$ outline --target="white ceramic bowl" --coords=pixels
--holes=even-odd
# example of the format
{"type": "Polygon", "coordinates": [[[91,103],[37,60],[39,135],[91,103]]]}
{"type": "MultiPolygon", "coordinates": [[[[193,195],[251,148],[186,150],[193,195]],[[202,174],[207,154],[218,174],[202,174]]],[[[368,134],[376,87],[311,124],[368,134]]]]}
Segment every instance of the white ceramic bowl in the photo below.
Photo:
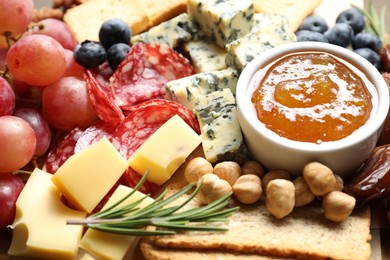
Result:
{"type": "Polygon", "coordinates": [[[318,161],[330,167],[334,172],[345,179],[357,169],[368,157],[375,146],[381,130],[389,108],[389,94],[387,86],[381,74],[367,61],[358,55],[347,49],[330,44],[311,42],[298,42],[284,45],[274,48],[251,61],[245,68],[239,78],[236,91],[236,96],[238,112],[238,119],[242,129],[247,146],[252,156],[263,164],[267,169],[285,169],[296,176],[301,174],[305,164],[312,161],[318,161]],[[319,144],[307,142],[294,141],[282,137],[265,127],[263,123],[258,120],[251,98],[254,91],[258,87],[259,78],[254,79],[255,73],[262,67],[285,55],[297,52],[305,52],[308,51],[319,51],[329,53],[335,56],[348,61],[356,66],[360,71],[364,73],[374,86],[372,96],[373,109],[370,117],[364,125],[350,135],[337,141],[323,142],[319,144]]]}

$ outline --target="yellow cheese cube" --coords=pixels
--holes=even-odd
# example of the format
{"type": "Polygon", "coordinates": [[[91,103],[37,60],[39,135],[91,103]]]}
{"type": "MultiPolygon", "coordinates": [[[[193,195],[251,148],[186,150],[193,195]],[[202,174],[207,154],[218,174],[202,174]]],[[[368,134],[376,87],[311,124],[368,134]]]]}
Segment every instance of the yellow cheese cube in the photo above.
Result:
{"type": "Polygon", "coordinates": [[[181,116],[175,115],[164,124],[146,141],[134,152],[128,160],[130,166],[135,170],[142,175],[149,169],[148,180],[160,185],[167,181],[197,146],[201,143],[201,139],[195,131],[185,123],[181,116]]]}
{"type": "MultiPolygon", "coordinates": [[[[112,259],[114,260],[119,259],[123,259],[129,249],[133,244],[134,241],[136,241],[136,237],[132,236],[122,235],[103,232],[91,229],[88,229],[85,234],[82,238],[80,242],[80,247],[84,249],[99,259],[112,259]]],[[[130,187],[119,185],[106,204],[103,208],[103,210],[115,203],[131,192],[132,190],[130,187]]],[[[131,203],[146,196],[142,193],[137,191],[135,193],[119,205],[119,206],[131,203]]],[[[154,201],[151,197],[147,197],[136,207],[142,208],[152,203],[154,201]]]]}
{"type": "Polygon", "coordinates": [[[93,210],[118,180],[126,169],[128,168],[128,164],[107,138],[102,138],[99,142],[88,147],[76,154],[70,157],[57,171],[51,179],[64,195],[77,209],[85,211],[89,213],[93,210]]]}
{"type": "Polygon", "coordinates": [[[39,169],[35,169],[29,178],[16,203],[16,215],[13,225],[13,235],[11,244],[8,253],[14,256],[25,256],[30,258],[61,259],[75,259],[78,251],[78,243],[81,238],[83,226],[75,225],[67,225],[66,221],[72,219],[86,218],[86,213],[74,210],[67,207],[61,202],[61,193],[51,181],[52,175],[39,169]]]}

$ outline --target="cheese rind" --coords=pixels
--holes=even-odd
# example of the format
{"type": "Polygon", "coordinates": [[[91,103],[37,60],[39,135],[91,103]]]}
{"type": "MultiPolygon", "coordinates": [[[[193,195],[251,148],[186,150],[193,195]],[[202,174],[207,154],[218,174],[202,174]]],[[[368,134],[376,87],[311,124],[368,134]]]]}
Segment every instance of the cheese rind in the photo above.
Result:
{"type": "MultiPolygon", "coordinates": [[[[136,237],[133,236],[114,234],[100,231],[89,228],[84,235],[79,243],[80,247],[84,249],[99,259],[110,259],[114,260],[119,259],[123,259],[129,249],[136,240],[136,237]]],[[[110,198],[107,202],[102,209],[103,210],[107,208],[115,203],[130,193],[133,189],[127,186],[119,185],[113,193],[110,198]]],[[[119,203],[118,207],[128,204],[132,203],[138,200],[143,199],[143,201],[136,208],[143,208],[148,205],[155,201],[153,199],[138,191],[135,191],[132,195],[120,204],[119,203]]]]}
{"type": "Polygon", "coordinates": [[[196,73],[212,71],[226,69],[225,59],[227,53],[225,49],[219,46],[212,42],[204,40],[194,40],[188,42],[184,44],[183,49],[188,55],[194,67],[196,73]]]}
{"type": "Polygon", "coordinates": [[[202,145],[206,159],[212,163],[217,163],[223,161],[234,161],[241,164],[247,159],[247,150],[243,138],[240,126],[237,117],[237,110],[234,96],[229,89],[223,89],[211,93],[198,99],[195,106],[195,113],[199,122],[201,131],[202,145]]]}
{"type": "Polygon", "coordinates": [[[237,83],[239,75],[237,71],[231,68],[228,68],[223,70],[215,71],[204,72],[196,74],[183,78],[176,80],[169,81],[165,86],[166,98],[172,100],[176,101],[182,104],[188,108],[192,111],[195,107],[195,103],[199,97],[221,89],[228,88],[233,93],[235,93],[237,83]]]}
{"type": "Polygon", "coordinates": [[[296,41],[296,36],[289,26],[286,17],[272,15],[270,16],[262,16],[263,21],[255,20],[254,27],[251,33],[249,33],[243,37],[226,45],[227,52],[226,61],[227,66],[234,68],[239,71],[240,71],[252,60],[257,56],[274,47],[284,44],[296,41]]]}
{"type": "Polygon", "coordinates": [[[90,213],[98,204],[119,179],[128,166],[127,162],[114,147],[107,138],[103,138],[98,142],[71,156],[57,171],[52,178],[53,183],[57,186],[73,206],[80,210],[90,213]]]}
{"type": "Polygon", "coordinates": [[[202,31],[206,36],[217,43],[220,47],[224,48],[226,44],[239,38],[250,32],[253,20],[254,8],[253,0],[243,0],[239,1],[235,0],[188,0],[188,14],[199,24],[202,31]]]}
{"type": "Polygon", "coordinates": [[[181,116],[175,115],[165,123],[154,133],[132,154],[128,160],[129,165],[140,174],[143,175],[149,168],[148,180],[157,184],[161,185],[168,180],[192,152],[201,143],[201,139],[195,131],[185,123],[181,116]]]}
{"type": "Polygon", "coordinates": [[[74,210],[67,207],[61,202],[61,194],[57,187],[51,181],[52,175],[39,169],[35,169],[29,178],[16,203],[16,215],[13,225],[13,235],[11,244],[8,253],[13,256],[18,256],[33,257],[41,259],[75,259],[78,251],[78,243],[81,237],[83,229],[82,225],[67,225],[66,220],[86,218],[86,213],[74,210]]]}

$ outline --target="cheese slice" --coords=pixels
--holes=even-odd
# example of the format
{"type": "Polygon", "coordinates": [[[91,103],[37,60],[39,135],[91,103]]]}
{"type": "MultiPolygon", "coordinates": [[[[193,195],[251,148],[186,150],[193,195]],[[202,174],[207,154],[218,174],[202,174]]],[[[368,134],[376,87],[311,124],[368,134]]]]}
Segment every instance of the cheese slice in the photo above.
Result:
{"type": "Polygon", "coordinates": [[[80,210],[90,213],[98,204],[119,179],[123,173],[128,167],[127,163],[107,138],[102,138],[100,141],[71,156],[57,171],[52,178],[53,183],[57,186],[73,206],[80,210]]]}
{"type": "Polygon", "coordinates": [[[13,256],[23,256],[31,258],[60,259],[75,259],[78,251],[78,243],[81,238],[83,227],[78,225],[67,225],[66,221],[72,219],[78,219],[87,217],[85,213],[68,208],[61,202],[61,194],[57,187],[51,181],[52,175],[39,169],[35,169],[29,178],[16,203],[16,215],[13,225],[13,235],[11,244],[8,253],[13,256]]]}
{"type": "MultiPolygon", "coordinates": [[[[115,234],[104,232],[99,231],[92,229],[88,229],[85,234],[82,238],[79,244],[81,248],[85,249],[87,251],[92,255],[100,259],[113,259],[111,260],[119,259],[123,259],[129,249],[133,244],[136,241],[137,237],[124,235],[115,234]]],[[[123,185],[119,185],[103,208],[102,211],[115,203],[124,197],[132,191],[132,188],[123,185]]],[[[136,201],[143,198],[145,199],[136,207],[142,208],[152,203],[155,200],[138,191],[137,191],[124,201],[119,206],[128,204],[136,201]]]]}
{"type": "Polygon", "coordinates": [[[128,160],[129,165],[140,174],[143,175],[149,168],[148,180],[157,184],[160,185],[167,181],[191,153],[201,142],[200,136],[179,117],[181,116],[175,115],[164,124],[139,147],[131,156],[128,160]]]}

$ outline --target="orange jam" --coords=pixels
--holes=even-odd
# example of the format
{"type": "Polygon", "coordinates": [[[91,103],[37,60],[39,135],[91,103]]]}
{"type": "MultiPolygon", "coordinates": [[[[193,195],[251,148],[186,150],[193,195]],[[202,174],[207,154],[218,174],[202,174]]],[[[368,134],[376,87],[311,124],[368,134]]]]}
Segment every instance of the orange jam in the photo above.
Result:
{"type": "Polygon", "coordinates": [[[351,69],[351,65],[336,58],[329,54],[318,52],[309,52],[288,55],[281,58],[266,68],[264,75],[253,95],[252,100],[259,120],[265,124],[267,128],[281,136],[291,140],[318,143],[339,140],[349,135],[368,121],[372,108],[371,95],[364,81],[351,69]]]}

